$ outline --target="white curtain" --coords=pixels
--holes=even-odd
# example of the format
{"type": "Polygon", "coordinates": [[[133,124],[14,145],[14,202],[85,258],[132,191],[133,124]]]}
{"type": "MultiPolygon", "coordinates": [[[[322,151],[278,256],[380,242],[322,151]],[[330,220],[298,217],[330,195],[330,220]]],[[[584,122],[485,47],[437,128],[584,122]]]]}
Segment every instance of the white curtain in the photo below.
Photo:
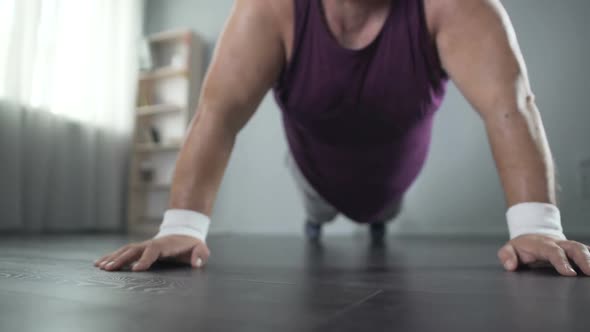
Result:
{"type": "Polygon", "coordinates": [[[0,0],[0,229],[39,231],[117,230],[122,228],[125,209],[126,179],[137,72],[137,46],[141,31],[143,4],[141,0],[0,0]]]}

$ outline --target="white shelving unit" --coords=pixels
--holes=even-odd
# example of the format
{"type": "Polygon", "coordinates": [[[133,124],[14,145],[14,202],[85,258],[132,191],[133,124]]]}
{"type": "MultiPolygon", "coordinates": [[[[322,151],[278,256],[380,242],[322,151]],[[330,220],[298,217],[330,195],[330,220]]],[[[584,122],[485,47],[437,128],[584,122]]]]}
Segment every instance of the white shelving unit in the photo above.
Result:
{"type": "Polygon", "coordinates": [[[188,125],[194,114],[197,104],[204,71],[204,62],[205,46],[201,38],[186,28],[154,34],[146,37],[153,65],[151,70],[142,72],[138,79],[138,90],[133,147],[130,169],[128,200],[128,229],[130,233],[153,234],[157,231],[163,213],[167,207],[175,163],[188,125]]]}
{"type": "Polygon", "coordinates": [[[158,105],[149,105],[138,107],[136,115],[141,117],[152,116],[171,113],[175,113],[185,111],[181,107],[171,104],[160,104],[158,105]]]}

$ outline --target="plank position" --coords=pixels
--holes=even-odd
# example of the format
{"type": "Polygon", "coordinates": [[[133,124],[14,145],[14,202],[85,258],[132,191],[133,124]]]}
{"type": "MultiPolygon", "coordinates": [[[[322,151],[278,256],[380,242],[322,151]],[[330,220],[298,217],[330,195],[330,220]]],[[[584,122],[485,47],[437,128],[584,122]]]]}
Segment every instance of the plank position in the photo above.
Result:
{"type": "Polygon", "coordinates": [[[421,171],[429,148],[433,118],[444,96],[447,82],[451,78],[484,122],[509,209],[506,214],[511,239],[497,254],[506,271],[515,271],[520,264],[551,263],[562,276],[576,276],[571,261],[590,276],[590,253],[586,245],[566,239],[562,230],[559,210],[556,206],[554,165],[542,123],[529,82],[525,65],[512,25],[499,0],[237,0],[221,37],[204,85],[196,115],[191,124],[176,167],[168,210],[158,233],[153,239],[125,246],[97,260],[95,266],[111,272],[132,263],[132,271],[146,271],[157,259],[172,258],[199,268],[208,260],[209,252],[205,240],[215,199],[238,133],[246,124],[271,88],[282,111],[284,127],[290,151],[287,160],[303,196],[306,213],[306,235],[313,240],[320,240],[321,225],[341,213],[356,222],[369,224],[375,242],[383,237],[386,222],[397,215],[405,192],[421,171]]]}

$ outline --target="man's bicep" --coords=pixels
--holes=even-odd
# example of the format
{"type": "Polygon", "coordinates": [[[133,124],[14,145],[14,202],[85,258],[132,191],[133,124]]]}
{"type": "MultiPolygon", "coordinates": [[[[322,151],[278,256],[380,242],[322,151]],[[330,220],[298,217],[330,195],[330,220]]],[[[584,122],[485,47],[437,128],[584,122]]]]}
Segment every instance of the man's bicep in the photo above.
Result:
{"type": "Polygon", "coordinates": [[[460,90],[483,118],[492,150],[505,192],[508,205],[512,206],[524,202],[555,202],[555,192],[554,173],[551,153],[544,130],[540,114],[535,104],[528,80],[525,64],[519,48],[513,28],[507,15],[498,0],[439,0],[456,4],[452,15],[445,14],[446,23],[441,23],[437,38],[443,65],[460,90]]]}
{"type": "Polygon", "coordinates": [[[237,0],[214,53],[212,62],[206,77],[201,98],[201,111],[215,113],[215,116],[221,116],[223,121],[237,130],[241,129],[256,110],[261,100],[277,79],[284,62],[284,52],[280,32],[275,18],[269,8],[264,6],[265,1],[259,1],[237,0]]]}
{"type": "Polygon", "coordinates": [[[439,25],[436,38],[443,66],[457,86],[468,100],[484,118],[493,117],[504,111],[510,112],[518,110],[521,102],[531,95],[525,64],[519,47],[513,27],[507,14],[498,0],[445,0],[449,4],[439,20],[439,25]]]}

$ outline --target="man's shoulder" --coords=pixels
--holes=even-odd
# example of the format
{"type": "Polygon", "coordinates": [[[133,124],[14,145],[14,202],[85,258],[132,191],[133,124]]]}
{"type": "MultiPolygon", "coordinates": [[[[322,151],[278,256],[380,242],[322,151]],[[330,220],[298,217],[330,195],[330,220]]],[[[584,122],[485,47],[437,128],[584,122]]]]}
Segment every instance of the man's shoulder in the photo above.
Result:
{"type": "Polygon", "coordinates": [[[499,0],[423,0],[425,4],[425,9],[429,27],[432,33],[440,30],[445,24],[450,23],[458,19],[464,19],[468,17],[478,16],[480,14],[491,8],[499,8],[501,5],[499,0]]]}
{"type": "Polygon", "coordinates": [[[278,20],[283,19],[289,16],[289,14],[292,14],[294,9],[294,0],[236,0],[235,2],[236,8],[239,8],[239,10],[246,10],[253,14],[268,17],[272,17],[278,20]]]}
{"type": "Polygon", "coordinates": [[[294,0],[236,0],[235,5],[238,10],[247,11],[252,17],[252,19],[263,19],[270,24],[273,24],[268,28],[276,28],[282,31],[289,29],[292,25],[294,13],[294,0]]]}

